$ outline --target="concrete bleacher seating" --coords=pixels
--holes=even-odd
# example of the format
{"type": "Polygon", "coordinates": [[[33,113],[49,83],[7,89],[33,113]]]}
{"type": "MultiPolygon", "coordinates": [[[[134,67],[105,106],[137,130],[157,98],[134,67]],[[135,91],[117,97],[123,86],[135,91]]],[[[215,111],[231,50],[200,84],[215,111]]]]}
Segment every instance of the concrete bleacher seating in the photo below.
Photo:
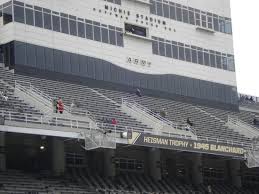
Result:
{"type": "Polygon", "coordinates": [[[238,143],[242,142],[245,144],[249,144],[250,140],[243,136],[224,126],[227,120],[229,114],[235,114],[241,116],[245,121],[250,122],[252,116],[249,112],[248,116],[245,112],[236,112],[213,108],[209,108],[204,106],[200,106],[192,104],[166,99],[157,98],[148,96],[137,97],[136,95],[124,92],[118,91],[108,90],[97,88],[94,89],[96,90],[119,103],[121,100],[121,98],[130,98],[147,107],[152,110],[155,110],[159,112],[163,108],[165,108],[167,113],[167,118],[172,121],[180,123],[186,123],[188,117],[194,123],[194,127],[196,131],[198,136],[203,137],[207,137],[213,139],[218,139],[225,142],[232,143],[230,142],[238,143]],[[218,113],[214,115],[210,110],[213,110],[218,113]]]}
{"type": "MultiPolygon", "coordinates": [[[[49,172],[41,173],[31,173],[14,170],[10,170],[0,173],[0,181],[1,185],[0,189],[0,193],[17,193],[24,194],[30,192],[36,194],[45,194],[49,193],[54,194],[90,194],[97,193],[95,194],[108,193],[118,194],[133,193],[138,194],[142,193],[149,194],[154,193],[173,194],[194,193],[201,194],[206,193],[206,184],[200,186],[195,188],[190,184],[185,183],[172,179],[168,179],[168,178],[157,181],[145,175],[137,173],[127,173],[116,176],[112,181],[112,179],[103,177],[97,174],[88,173],[88,171],[83,169],[70,169],[66,174],[60,177],[53,177],[49,172]]],[[[214,194],[232,193],[245,194],[254,194],[257,192],[252,190],[239,189],[227,184],[219,184],[215,183],[210,185],[214,194]]]]}
{"type": "Polygon", "coordinates": [[[228,115],[236,115],[246,122],[251,124],[255,114],[244,111],[235,112],[216,108],[211,108],[204,106],[167,99],[144,96],[140,98],[135,95],[126,92],[96,88],[91,88],[85,85],[81,85],[58,81],[21,75],[17,74],[5,73],[5,78],[7,82],[14,85],[14,80],[24,81],[29,82],[36,87],[53,97],[62,97],[65,104],[69,106],[73,100],[83,109],[88,110],[95,116],[96,120],[102,122],[102,118],[115,118],[118,122],[117,128],[124,130],[126,125],[127,126],[137,130],[151,129],[149,127],[138,121],[125,113],[120,109],[120,105],[122,98],[130,98],[134,100],[138,103],[148,108],[159,112],[162,108],[166,108],[167,115],[167,119],[180,124],[185,124],[188,117],[194,124],[193,128],[194,128],[199,138],[207,139],[229,143],[250,145],[250,139],[224,126],[227,121],[228,115]]]}

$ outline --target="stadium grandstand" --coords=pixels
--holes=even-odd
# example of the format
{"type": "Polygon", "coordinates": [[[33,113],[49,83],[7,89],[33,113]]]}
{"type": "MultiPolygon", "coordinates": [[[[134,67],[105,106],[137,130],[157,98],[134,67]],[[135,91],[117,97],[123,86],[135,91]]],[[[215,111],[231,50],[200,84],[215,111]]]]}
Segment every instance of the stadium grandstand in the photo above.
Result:
{"type": "Polygon", "coordinates": [[[236,79],[230,7],[230,0],[81,0],[0,0],[0,194],[207,194],[259,194],[259,98],[238,93],[236,79]]]}

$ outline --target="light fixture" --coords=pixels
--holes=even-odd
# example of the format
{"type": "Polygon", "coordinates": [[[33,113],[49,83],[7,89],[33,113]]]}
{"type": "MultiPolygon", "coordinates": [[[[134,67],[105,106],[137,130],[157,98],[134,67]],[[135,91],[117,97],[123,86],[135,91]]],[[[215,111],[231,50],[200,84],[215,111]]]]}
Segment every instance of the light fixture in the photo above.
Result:
{"type": "Polygon", "coordinates": [[[45,146],[41,145],[40,148],[40,150],[44,150],[45,148],[45,146]]]}

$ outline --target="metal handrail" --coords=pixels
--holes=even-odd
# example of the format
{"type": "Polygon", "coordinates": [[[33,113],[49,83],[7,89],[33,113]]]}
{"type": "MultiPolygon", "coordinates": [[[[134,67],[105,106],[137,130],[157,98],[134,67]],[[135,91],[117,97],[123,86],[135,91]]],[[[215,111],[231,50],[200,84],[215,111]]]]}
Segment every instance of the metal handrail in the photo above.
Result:
{"type": "Polygon", "coordinates": [[[238,126],[240,126],[239,123],[240,123],[249,127],[250,128],[251,128],[255,131],[259,132],[259,129],[251,125],[250,124],[243,121],[238,118],[238,116],[228,115],[228,122],[230,122],[238,126]]]}
{"type": "MultiPolygon", "coordinates": [[[[101,130],[97,127],[102,126],[103,126],[107,129],[111,129],[112,132],[121,133],[121,131],[132,131],[147,134],[155,134],[157,133],[152,130],[143,130],[143,128],[134,127],[130,126],[120,125],[119,124],[115,125],[108,123],[97,122],[94,125],[88,122],[83,122],[75,119],[71,119],[67,118],[67,122],[70,122],[71,125],[66,124],[61,122],[64,121],[64,117],[60,117],[57,115],[48,117],[54,119],[56,126],[63,127],[61,126],[66,127],[70,126],[70,128],[86,129],[90,129],[94,127],[92,126],[97,126],[96,130],[101,130]],[[73,123],[77,123],[74,126],[73,123]]],[[[44,125],[51,125],[51,123],[46,119],[45,121],[43,116],[35,115],[36,114],[21,113],[13,111],[6,111],[2,110],[0,114],[3,117],[7,120],[22,122],[29,123],[44,125]]],[[[225,143],[229,145],[236,145],[248,147],[252,147],[252,143],[250,144],[243,142],[238,142],[231,140],[227,139],[223,139],[203,136],[197,136],[197,139],[200,140],[207,142],[212,142],[225,143]]],[[[190,139],[188,136],[175,134],[172,130],[172,132],[160,132],[160,135],[163,136],[168,137],[172,137],[184,139],[190,139]]]]}
{"type": "Polygon", "coordinates": [[[196,131],[191,127],[188,126],[188,124],[179,124],[171,121],[163,117],[156,113],[155,113],[146,107],[140,104],[133,100],[130,100],[126,98],[122,98],[122,103],[130,108],[136,107],[137,108],[144,112],[148,118],[152,120],[156,119],[155,123],[158,119],[160,125],[167,125],[180,130],[188,128],[194,135],[196,135],[196,131]]]}

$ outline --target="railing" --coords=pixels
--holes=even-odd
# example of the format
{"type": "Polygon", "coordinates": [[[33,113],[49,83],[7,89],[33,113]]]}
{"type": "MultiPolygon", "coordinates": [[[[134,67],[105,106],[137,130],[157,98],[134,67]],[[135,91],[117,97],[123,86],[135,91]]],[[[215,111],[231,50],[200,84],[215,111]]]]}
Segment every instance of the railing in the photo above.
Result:
{"type": "MultiPolygon", "coordinates": [[[[16,79],[15,83],[15,87],[20,90],[26,93],[38,101],[46,105],[46,103],[47,101],[48,102],[48,107],[49,105],[52,110],[53,107],[52,102],[53,104],[54,97],[52,97],[41,90],[35,87],[29,82],[21,81],[17,81],[16,79]],[[44,100],[39,99],[34,96],[33,93],[35,93],[43,98],[44,100]],[[46,100],[46,102],[45,102],[43,101],[46,100]]],[[[90,118],[93,122],[96,122],[96,118],[95,117],[90,111],[86,110],[84,110],[80,109],[80,112],[84,112],[84,114],[90,118]]],[[[65,105],[64,106],[64,110],[72,114],[72,111],[70,107],[65,105]]],[[[76,111],[78,109],[75,107],[72,109],[76,111]]],[[[44,113],[47,115],[49,114],[44,113]]],[[[49,113],[48,111],[47,113],[49,113]]]]}
{"type": "Polygon", "coordinates": [[[122,98],[122,104],[123,104],[132,109],[136,108],[142,111],[148,119],[152,120],[157,123],[164,126],[166,125],[171,127],[175,129],[181,130],[185,129],[184,130],[188,129],[189,130],[195,135],[196,135],[196,131],[191,127],[187,125],[189,124],[178,124],[171,121],[161,116],[157,113],[155,113],[146,107],[141,105],[136,102],[132,100],[130,100],[126,98],[122,98]]]}
{"type": "MultiPolygon", "coordinates": [[[[32,124],[36,124],[40,125],[44,128],[46,128],[46,125],[49,126],[67,127],[73,129],[95,129],[95,127],[98,132],[99,131],[103,129],[107,130],[111,130],[111,132],[121,133],[123,131],[132,131],[146,134],[155,135],[156,135],[156,132],[152,130],[143,130],[143,128],[121,125],[115,125],[107,123],[100,123],[102,122],[92,123],[79,121],[75,119],[64,119],[64,117],[60,117],[56,116],[52,117],[51,122],[46,119],[41,115],[39,115],[23,113],[0,110],[0,115],[5,118],[5,120],[20,122],[27,123],[29,128],[31,123],[32,124]]],[[[217,138],[202,136],[197,136],[198,140],[201,140],[206,142],[210,142],[225,143],[229,145],[237,145],[246,147],[252,149],[252,143],[241,142],[239,141],[234,141],[231,139],[217,138]]],[[[159,135],[167,137],[179,138],[184,139],[190,139],[190,137],[183,135],[176,134],[172,132],[161,132],[159,135]]]]}
{"type": "Polygon", "coordinates": [[[245,122],[241,120],[236,116],[230,115],[228,115],[228,122],[230,122],[237,126],[241,127],[246,126],[248,126],[245,128],[253,133],[255,132],[258,133],[259,133],[259,129],[253,126],[248,123],[245,122]]]}

